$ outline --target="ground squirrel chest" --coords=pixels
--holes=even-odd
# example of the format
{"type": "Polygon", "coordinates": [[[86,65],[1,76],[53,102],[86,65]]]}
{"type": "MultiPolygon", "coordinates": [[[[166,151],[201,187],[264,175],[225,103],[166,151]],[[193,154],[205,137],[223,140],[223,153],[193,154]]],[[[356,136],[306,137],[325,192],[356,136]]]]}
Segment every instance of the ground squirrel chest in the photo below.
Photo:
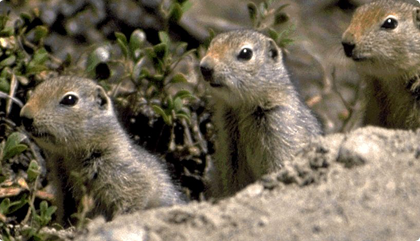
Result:
{"type": "Polygon", "coordinates": [[[283,161],[291,157],[314,136],[321,133],[320,125],[308,108],[300,99],[293,85],[283,64],[282,53],[273,40],[260,33],[250,30],[239,30],[220,34],[213,39],[206,54],[200,64],[201,72],[208,87],[214,103],[214,123],[217,129],[217,135],[215,161],[214,187],[216,195],[228,195],[233,193],[267,173],[280,169],[283,161]]]}
{"type": "Polygon", "coordinates": [[[420,82],[419,78],[420,70],[420,8],[411,3],[387,0],[381,0],[361,6],[355,12],[349,26],[342,36],[342,43],[346,56],[353,60],[360,75],[366,85],[365,124],[370,124],[393,128],[413,129],[420,126],[420,110],[418,105],[420,97],[420,82]]]}
{"type": "Polygon", "coordinates": [[[133,145],[125,132],[120,125],[114,112],[110,98],[106,94],[104,89],[89,79],[74,77],[60,77],[46,80],[37,87],[28,101],[21,111],[22,122],[25,128],[31,135],[46,154],[49,177],[56,190],[56,204],[58,208],[58,220],[65,224],[71,214],[75,211],[83,196],[91,197],[94,202],[91,212],[91,216],[103,215],[109,220],[118,214],[154,207],[170,205],[181,202],[179,193],[176,189],[159,160],[140,147],[133,145]],[[83,191],[83,185],[88,191],[83,191]]]}

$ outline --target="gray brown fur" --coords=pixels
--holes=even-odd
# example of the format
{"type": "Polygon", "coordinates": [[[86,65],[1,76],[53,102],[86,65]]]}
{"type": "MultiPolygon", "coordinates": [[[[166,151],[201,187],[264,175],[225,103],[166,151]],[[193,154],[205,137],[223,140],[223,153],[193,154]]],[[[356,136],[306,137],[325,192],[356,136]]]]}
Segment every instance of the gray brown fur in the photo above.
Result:
{"type": "Polygon", "coordinates": [[[386,0],[382,0],[361,6],[355,12],[348,28],[343,34],[342,41],[347,57],[352,58],[363,81],[366,86],[366,95],[364,111],[364,124],[368,124],[391,128],[414,129],[420,127],[420,108],[419,104],[420,94],[420,8],[411,3],[386,0]],[[398,23],[396,28],[384,28],[384,22],[389,18],[394,18],[398,23]]]}
{"type": "Polygon", "coordinates": [[[200,64],[203,76],[207,83],[214,101],[214,123],[217,130],[215,161],[216,175],[213,186],[210,191],[214,196],[224,196],[232,194],[258,179],[263,175],[281,168],[283,161],[289,159],[313,137],[322,134],[320,125],[309,109],[301,100],[293,85],[283,64],[282,52],[272,40],[260,33],[250,30],[240,30],[220,34],[213,39],[206,55],[202,60],[200,64]],[[250,60],[238,59],[238,55],[244,46],[254,51],[250,60]]]}
{"type": "Polygon", "coordinates": [[[120,125],[114,112],[111,101],[102,87],[90,80],[76,77],[61,77],[48,80],[42,83],[34,90],[33,94],[21,111],[22,120],[25,127],[44,151],[47,157],[47,163],[51,178],[57,193],[58,219],[62,222],[67,222],[70,214],[74,211],[74,207],[79,204],[83,194],[82,184],[86,185],[87,191],[94,201],[94,208],[90,216],[104,215],[108,220],[112,219],[115,215],[154,207],[165,206],[180,203],[180,195],[157,158],[132,143],[120,125]],[[79,99],[76,105],[68,106],[60,104],[61,100],[69,93],[75,94],[79,99]],[[73,177],[72,172],[79,174],[82,179],[73,177]]]}

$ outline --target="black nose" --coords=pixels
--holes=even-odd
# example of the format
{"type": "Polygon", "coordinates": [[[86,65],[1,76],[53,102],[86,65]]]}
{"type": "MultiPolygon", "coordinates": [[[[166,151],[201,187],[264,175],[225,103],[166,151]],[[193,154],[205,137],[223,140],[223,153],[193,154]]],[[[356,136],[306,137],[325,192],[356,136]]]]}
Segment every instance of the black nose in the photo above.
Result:
{"type": "Polygon", "coordinates": [[[343,48],[346,55],[346,56],[350,58],[353,57],[353,51],[356,45],[354,43],[350,42],[342,42],[343,48]]]}
{"type": "Polygon", "coordinates": [[[33,128],[33,120],[34,119],[30,118],[24,116],[21,116],[21,122],[25,128],[25,129],[29,131],[30,130],[33,128]]]}
{"type": "Polygon", "coordinates": [[[201,64],[200,67],[201,72],[203,76],[206,81],[210,81],[212,79],[213,73],[214,72],[213,68],[212,68],[205,64],[201,64]]]}

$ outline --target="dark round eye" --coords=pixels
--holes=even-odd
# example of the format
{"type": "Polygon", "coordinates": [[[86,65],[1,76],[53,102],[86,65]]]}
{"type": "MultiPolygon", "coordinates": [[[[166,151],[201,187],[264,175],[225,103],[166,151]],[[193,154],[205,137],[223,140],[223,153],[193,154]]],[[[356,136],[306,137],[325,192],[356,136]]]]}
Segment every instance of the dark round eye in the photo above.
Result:
{"type": "Polygon", "coordinates": [[[61,105],[69,106],[73,106],[77,104],[78,100],[78,97],[72,94],[67,94],[69,95],[64,96],[62,100],[60,102],[61,105]]]}
{"type": "Polygon", "coordinates": [[[387,18],[382,25],[381,28],[388,29],[395,29],[398,25],[398,21],[396,19],[392,18],[387,18]]]}
{"type": "Polygon", "coordinates": [[[236,57],[240,60],[250,60],[252,58],[253,52],[250,48],[242,48],[238,56],[236,57]]]}

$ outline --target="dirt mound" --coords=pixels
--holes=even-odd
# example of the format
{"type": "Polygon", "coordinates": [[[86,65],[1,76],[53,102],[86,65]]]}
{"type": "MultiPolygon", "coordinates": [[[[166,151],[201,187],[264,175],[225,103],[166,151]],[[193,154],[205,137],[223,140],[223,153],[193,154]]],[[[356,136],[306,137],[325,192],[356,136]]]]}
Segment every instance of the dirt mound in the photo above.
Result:
{"type": "Polygon", "coordinates": [[[285,164],[285,168],[279,172],[266,176],[259,182],[249,186],[234,197],[223,200],[217,203],[200,203],[194,202],[187,205],[151,210],[117,218],[113,222],[107,223],[100,219],[95,220],[90,224],[87,232],[80,236],[78,240],[417,240],[420,236],[419,226],[420,214],[419,202],[420,192],[420,132],[383,130],[379,128],[367,127],[345,134],[330,135],[315,141],[293,160],[285,164]]]}

